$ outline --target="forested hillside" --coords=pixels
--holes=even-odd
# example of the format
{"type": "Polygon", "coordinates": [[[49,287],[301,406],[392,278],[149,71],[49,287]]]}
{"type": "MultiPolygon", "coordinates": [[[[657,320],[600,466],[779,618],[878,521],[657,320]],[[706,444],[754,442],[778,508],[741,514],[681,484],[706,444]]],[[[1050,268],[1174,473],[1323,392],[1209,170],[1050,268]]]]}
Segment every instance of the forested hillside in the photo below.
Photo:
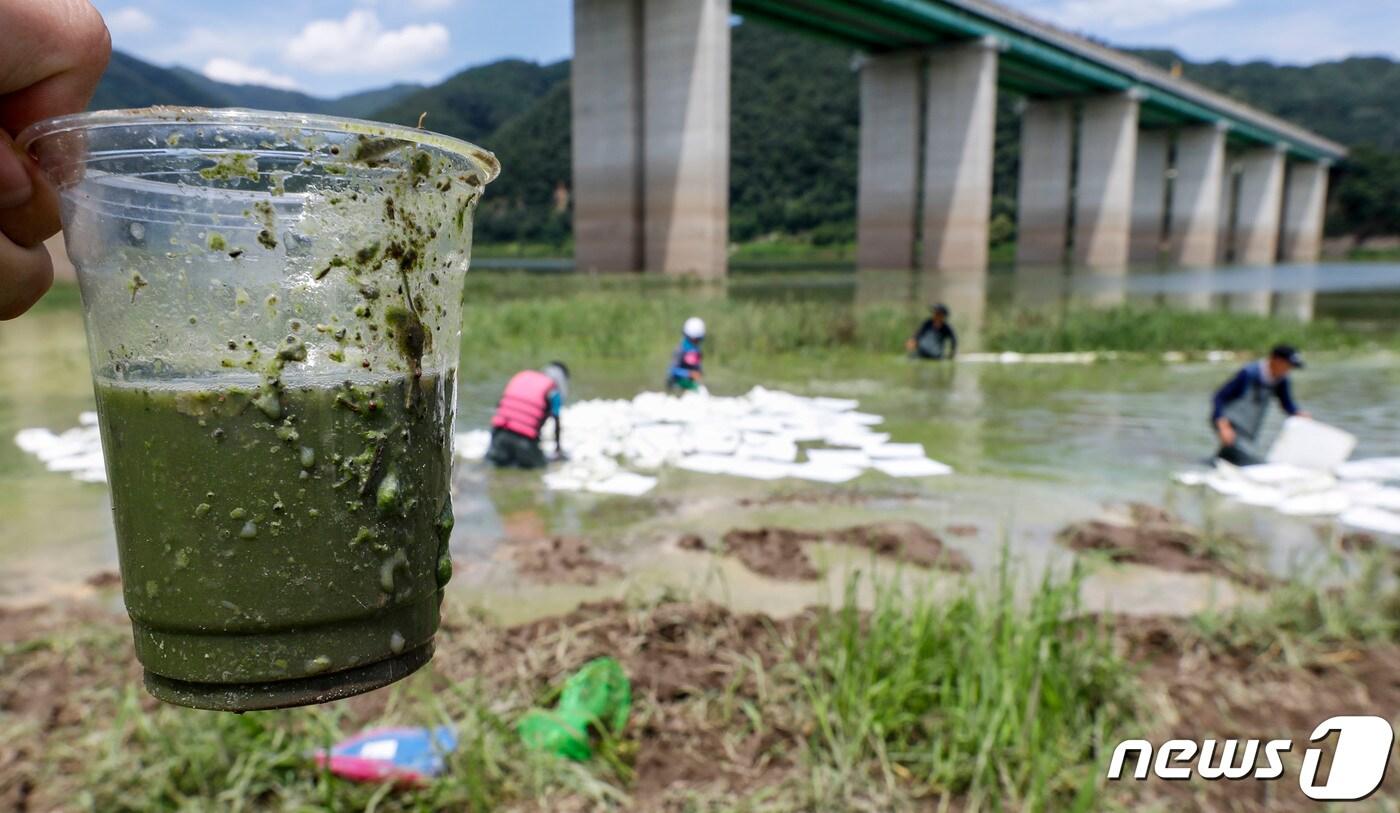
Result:
{"type": "Polygon", "coordinates": [[[197,72],[180,67],[162,68],[118,51],[114,54],[89,107],[96,109],[172,105],[234,107],[365,117],[422,88],[418,85],[399,84],[331,99],[312,96],[304,93],[254,85],[236,85],[212,80],[197,72]]]}

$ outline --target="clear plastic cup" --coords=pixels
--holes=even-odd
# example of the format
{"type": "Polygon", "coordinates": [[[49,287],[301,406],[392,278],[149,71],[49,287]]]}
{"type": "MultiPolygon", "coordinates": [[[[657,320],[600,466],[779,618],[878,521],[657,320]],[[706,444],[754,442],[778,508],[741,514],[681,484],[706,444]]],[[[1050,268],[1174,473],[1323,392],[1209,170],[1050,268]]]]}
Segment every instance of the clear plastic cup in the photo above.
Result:
{"type": "Polygon", "coordinates": [[[475,205],[499,167],[491,154],[467,143],[420,130],[338,118],[241,110],[157,108],[76,115],[38,123],[19,137],[60,192],[67,250],[77,268],[112,500],[125,600],[149,691],[164,701],[202,708],[245,710],[324,702],[377,688],[406,676],[431,658],[443,586],[451,575],[449,475],[463,292],[475,205]]]}

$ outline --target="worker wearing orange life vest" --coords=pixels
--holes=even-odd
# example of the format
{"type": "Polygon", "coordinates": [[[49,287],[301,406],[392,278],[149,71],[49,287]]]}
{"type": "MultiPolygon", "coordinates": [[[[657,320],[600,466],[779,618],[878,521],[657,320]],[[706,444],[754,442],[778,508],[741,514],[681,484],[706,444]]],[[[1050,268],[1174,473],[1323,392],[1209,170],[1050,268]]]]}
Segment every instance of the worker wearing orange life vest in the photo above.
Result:
{"type": "Polygon", "coordinates": [[[492,436],[486,459],[499,467],[542,468],[548,463],[540,445],[543,425],[553,418],[555,429],[554,436],[556,457],[563,459],[561,413],[568,392],[569,372],[564,363],[555,361],[539,371],[527,370],[516,374],[507,384],[492,420],[492,436]]]}

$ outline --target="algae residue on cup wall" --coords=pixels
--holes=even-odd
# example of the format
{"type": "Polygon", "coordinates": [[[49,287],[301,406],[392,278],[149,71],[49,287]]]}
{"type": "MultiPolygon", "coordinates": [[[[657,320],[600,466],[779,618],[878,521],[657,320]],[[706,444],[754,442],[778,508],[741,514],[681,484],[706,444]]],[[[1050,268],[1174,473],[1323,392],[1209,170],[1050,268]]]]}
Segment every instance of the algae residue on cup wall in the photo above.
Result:
{"type": "Polygon", "coordinates": [[[463,290],[475,205],[498,168],[493,156],[471,145],[418,130],[333,118],[232,110],[156,109],[94,113],[42,122],[20,137],[61,192],[65,239],[79,276],[126,600],[148,689],[163,700],[198,707],[244,711],[328,701],[383,686],[412,672],[431,657],[443,587],[451,574],[449,469],[463,290]]]}

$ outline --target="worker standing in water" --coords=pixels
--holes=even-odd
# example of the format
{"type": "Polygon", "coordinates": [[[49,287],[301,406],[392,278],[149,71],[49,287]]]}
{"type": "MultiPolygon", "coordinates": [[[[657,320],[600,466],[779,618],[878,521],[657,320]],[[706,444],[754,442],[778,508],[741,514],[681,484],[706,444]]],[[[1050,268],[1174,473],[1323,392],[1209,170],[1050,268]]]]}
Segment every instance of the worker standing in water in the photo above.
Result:
{"type": "Polygon", "coordinates": [[[924,321],[914,335],[906,341],[906,350],[914,357],[930,360],[951,360],[955,357],[957,349],[957,336],[948,321],[949,311],[946,305],[939,303],[930,306],[931,316],[924,321]]]}
{"type": "Polygon", "coordinates": [[[1211,422],[1220,444],[1216,457],[1236,465],[1253,465],[1264,461],[1255,446],[1265,419],[1269,401],[1276,398],[1287,415],[1308,417],[1307,413],[1300,410],[1292,396],[1289,374],[1294,370],[1304,368],[1304,362],[1296,348],[1286,344],[1274,346],[1267,357],[1251,363],[1240,369],[1233,377],[1217,390],[1213,398],[1211,422]]]}
{"type": "Polygon", "coordinates": [[[691,317],[684,322],[682,333],[682,339],[674,354],[668,373],[667,390],[697,391],[702,387],[703,367],[703,345],[706,335],[706,327],[704,321],[698,317],[691,317]]]}
{"type": "Polygon", "coordinates": [[[543,426],[551,418],[554,422],[555,458],[563,459],[561,412],[568,394],[569,372],[563,362],[553,361],[540,371],[530,370],[522,371],[511,378],[503,393],[492,421],[491,442],[485,459],[499,467],[516,467],[526,469],[543,468],[548,463],[540,444],[543,426]]]}

